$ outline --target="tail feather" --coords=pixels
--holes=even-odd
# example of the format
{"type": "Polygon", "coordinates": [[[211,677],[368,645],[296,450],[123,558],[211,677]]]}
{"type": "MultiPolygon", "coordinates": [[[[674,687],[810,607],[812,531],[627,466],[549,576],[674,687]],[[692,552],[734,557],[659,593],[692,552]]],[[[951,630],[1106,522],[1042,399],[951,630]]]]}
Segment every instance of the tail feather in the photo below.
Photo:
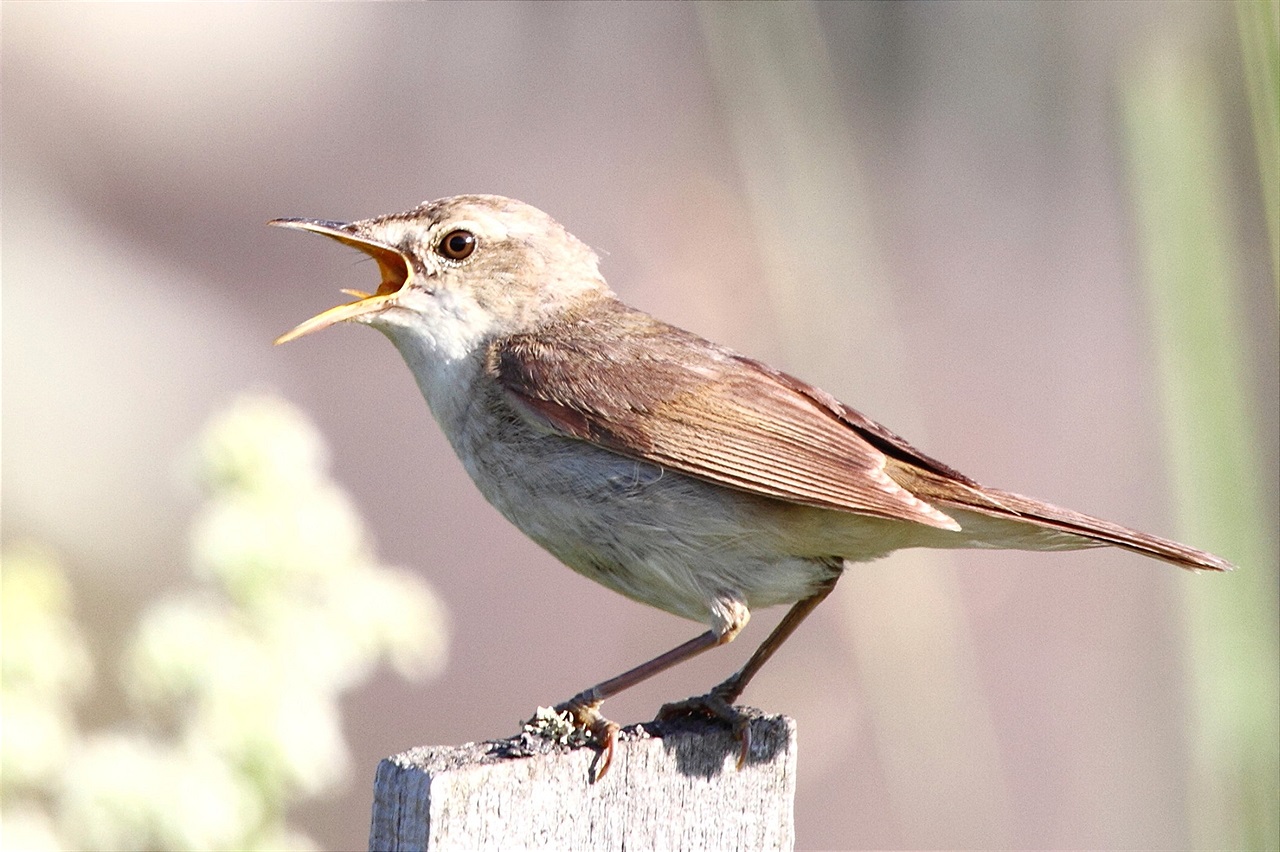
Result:
{"type": "Polygon", "coordinates": [[[1122,548],[1147,556],[1163,560],[1187,569],[1201,571],[1228,571],[1236,567],[1219,556],[1166,539],[1131,529],[1118,524],[1017,494],[959,481],[910,465],[894,464],[888,472],[900,484],[921,499],[933,504],[944,512],[954,508],[1011,521],[1017,521],[1122,548]]]}

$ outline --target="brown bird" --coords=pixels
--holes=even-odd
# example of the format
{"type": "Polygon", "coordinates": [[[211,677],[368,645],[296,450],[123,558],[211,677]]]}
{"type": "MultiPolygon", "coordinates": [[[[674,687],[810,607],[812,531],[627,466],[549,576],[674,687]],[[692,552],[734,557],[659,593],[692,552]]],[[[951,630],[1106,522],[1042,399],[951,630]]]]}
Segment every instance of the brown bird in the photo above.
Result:
{"type": "Polygon", "coordinates": [[[562,705],[602,746],[595,777],[608,771],[619,727],[598,712],[604,699],[738,635],[756,608],[788,603],[792,608],[740,670],[704,696],[664,707],[663,713],[706,712],[735,724],[742,741],[741,763],[749,749],[744,718],[732,706],[760,667],[833,588],[845,566],[909,547],[1068,550],[1109,544],[1193,570],[1228,571],[1230,563],[1209,553],[1048,503],[979,484],[814,386],[624,305],[604,282],[596,255],[549,216],[519,200],[472,194],[425,203],[412,211],[347,223],[285,218],[271,224],[320,233],[362,251],[378,263],[382,281],[375,292],[324,312],[279,338],[278,344],[345,320],[369,324],[385,334],[401,352],[440,426],[484,497],[522,531],[572,569],[635,600],[710,626],[707,632],[647,663],[584,691],[562,705]]]}

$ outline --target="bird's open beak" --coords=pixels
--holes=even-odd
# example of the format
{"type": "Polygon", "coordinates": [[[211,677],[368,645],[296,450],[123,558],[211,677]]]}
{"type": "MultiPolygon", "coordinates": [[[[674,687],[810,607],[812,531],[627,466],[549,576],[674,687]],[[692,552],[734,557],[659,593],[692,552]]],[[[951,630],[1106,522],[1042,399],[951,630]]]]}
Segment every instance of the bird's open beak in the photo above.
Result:
{"type": "Polygon", "coordinates": [[[278,345],[341,322],[378,312],[394,304],[396,297],[412,276],[412,265],[406,256],[396,248],[354,234],[346,223],[305,219],[288,218],[271,220],[270,225],[314,232],[331,238],[357,249],[373,258],[379,266],[382,280],[375,293],[371,294],[353,290],[342,290],[347,294],[357,297],[356,301],[336,306],[300,324],[274,341],[278,345]]]}

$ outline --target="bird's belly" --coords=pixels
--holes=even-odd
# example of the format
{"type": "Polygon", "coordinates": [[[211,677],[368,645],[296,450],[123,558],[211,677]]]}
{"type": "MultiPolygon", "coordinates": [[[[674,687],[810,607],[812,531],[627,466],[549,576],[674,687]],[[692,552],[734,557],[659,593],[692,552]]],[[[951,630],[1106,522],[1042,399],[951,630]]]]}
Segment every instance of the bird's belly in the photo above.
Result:
{"type": "Polygon", "coordinates": [[[796,529],[786,518],[798,512],[829,515],[714,485],[647,462],[630,459],[576,440],[526,429],[498,438],[492,434],[459,453],[483,495],[519,529],[574,570],[628,597],[698,622],[711,622],[716,601],[730,596],[753,608],[797,601],[815,592],[820,583],[839,570],[840,559],[819,549],[811,553],[789,545],[796,529]]]}

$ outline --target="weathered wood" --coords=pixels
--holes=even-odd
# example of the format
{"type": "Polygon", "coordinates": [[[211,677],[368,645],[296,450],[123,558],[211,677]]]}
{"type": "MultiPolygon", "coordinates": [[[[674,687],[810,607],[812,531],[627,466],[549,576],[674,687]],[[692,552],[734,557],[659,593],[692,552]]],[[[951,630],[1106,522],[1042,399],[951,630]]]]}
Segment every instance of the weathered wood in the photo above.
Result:
{"type": "Polygon", "coordinates": [[[624,728],[611,769],[598,783],[588,781],[596,750],[562,746],[529,732],[511,739],[449,747],[419,747],[382,761],[377,770],[370,842],[370,850],[472,850],[551,849],[560,850],[687,849],[790,850],[794,842],[793,810],[796,762],[795,722],[787,717],[752,715],[751,751],[741,770],[736,768],[740,744],[723,725],[692,720],[624,728]]]}

